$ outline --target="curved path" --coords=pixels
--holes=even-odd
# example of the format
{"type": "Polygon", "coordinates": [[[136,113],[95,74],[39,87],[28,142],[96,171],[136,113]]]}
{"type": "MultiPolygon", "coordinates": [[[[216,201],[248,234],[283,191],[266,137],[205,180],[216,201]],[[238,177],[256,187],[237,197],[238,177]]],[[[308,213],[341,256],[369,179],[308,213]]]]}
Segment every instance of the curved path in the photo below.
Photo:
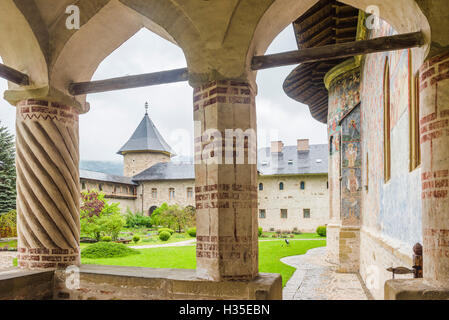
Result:
{"type": "Polygon", "coordinates": [[[304,255],[293,256],[282,258],[280,261],[297,269],[293,275],[286,284],[283,290],[283,300],[368,300],[367,296],[357,274],[343,273],[337,273],[335,266],[325,261],[326,253],[326,247],[311,249],[304,255]]]}
{"type": "Polygon", "coordinates": [[[153,245],[149,245],[133,246],[128,246],[131,248],[138,249],[155,248],[164,247],[168,247],[185,246],[192,245],[195,243],[196,239],[192,239],[190,240],[182,241],[170,243],[153,245]]]}

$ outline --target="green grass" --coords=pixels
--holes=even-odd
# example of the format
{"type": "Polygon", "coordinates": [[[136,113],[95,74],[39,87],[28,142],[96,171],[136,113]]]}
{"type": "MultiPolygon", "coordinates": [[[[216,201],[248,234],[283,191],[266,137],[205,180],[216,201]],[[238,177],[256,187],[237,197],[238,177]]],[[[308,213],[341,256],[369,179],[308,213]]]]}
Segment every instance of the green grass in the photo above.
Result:
{"type": "Polygon", "coordinates": [[[17,240],[13,240],[9,241],[0,241],[0,247],[4,247],[8,246],[10,248],[17,248],[17,240]]]}
{"type": "MultiPolygon", "coordinates": [[[[114,258],[92,259],[82,258],[82,264],[91,264],[144,267],[157,268],[196,269],[195,246],[191,246],[158,248],[140,249],[141,254],[120,258],[114,258]]],[[[325,241],[292,241],[289,246],[283,246],[284,240],[271,241],[259,242],[259,271],[266,273],[280,273],[282,276],[283,287],[294,272],[295,268],[282,263],[280,259],[288,256],[304,254],[310,249],[327,245],[325,241]]]]}
{"type": "MultiPolygon", "coordinates": [[[[291,239],[321,239],[325,240],[326,238],[327,237],[322,237],[315,233],[304,233],[300,234],[295,234],[293,238],[291,239]]],[[[263,232],[263,235],[267,235],[269,237],[259,237],[260,241],[262,239],[274,239],[276,238],[272,238],[272,235],[277,233],[275,232],[263,232]]],[[[289,234],[288,236],[290,236],[289,234]]],[[[289,237],[288,239],[290,239],[289,237]]]]}

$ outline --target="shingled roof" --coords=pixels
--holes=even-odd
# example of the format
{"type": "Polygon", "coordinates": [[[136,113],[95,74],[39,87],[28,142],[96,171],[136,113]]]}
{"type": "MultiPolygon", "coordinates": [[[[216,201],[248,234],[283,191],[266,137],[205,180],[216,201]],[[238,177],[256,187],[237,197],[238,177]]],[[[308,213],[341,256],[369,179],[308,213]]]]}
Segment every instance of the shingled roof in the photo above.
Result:
{"type": "MultiPolygon", "coordinates": [[[[293,23],[298,49],[303,49],[355,41],[357,40],[357,29],[359,21],[359,10],[347,5],[334,0],[320,0],[304,14],[295,21],[293,23]]],[[[313,118],[323,123],[327,123],[328,101],[328,92],[324,83],[324,78],[326,73],[346,59],[337,59],[335,60],[301,64],[292,71],[283,84],[284,91],[291,98],[301,103],[308,105],[313,118]]]]}
{"type": "Polygon", "coordinates": [[[163,180],[191,180],[195,179],[194,164],[190,163],[177,163],[170,162],[166,163],[160,163],[156,164],[133,177],[133,181],[140,181],[163,180]]]}
{"type": "Polygon", "coordinates": [[[128,152],[139,151],[151,151],[167,153],[171,155],[175,155],[175,153],[164,139],[157,129],[152,121],[146,112],[144,117],[131,137],[122,147],[117,153],[122,155],[128,152]]]}
{"type": "Polygon", "coordinates": [[[99,181],[106,182],[110,182],[122,184],[133,185],[138,185],[134,182],[133,182],[132,178],[123,176],[114,175],[98,172],[79,169],[80,175],[80,179],[99,181]]]}
{"type": "Polygon", "coordinates": [[[258,170],[261,175],[284,175],[307,174],[328,174],[328,144],[320,144],[318,145],[310,145],[309,150],[307,151],[298,151],[296,146],[287,146],[283,147],[282,152],[276,153],[272,153],[269,147],[258,149],[258,170]]]}

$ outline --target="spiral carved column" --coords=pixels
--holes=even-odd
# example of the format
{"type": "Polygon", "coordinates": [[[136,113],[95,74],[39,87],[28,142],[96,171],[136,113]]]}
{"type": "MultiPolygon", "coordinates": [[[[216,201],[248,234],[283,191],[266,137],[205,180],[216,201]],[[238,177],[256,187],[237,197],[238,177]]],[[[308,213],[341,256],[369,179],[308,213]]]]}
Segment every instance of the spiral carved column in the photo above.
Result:
{"type": "Polygon", "coordinates": [[[80,225],[79,218],[80,195],[79,178],[79,132],[78,113],[75,108],[50,101],[29,99],[18,104],[17,108],[16,125],[17,139],[16,143],[18,233],[18,263],[19,267],[30,269],[64,268],[70,265],[80,265],[79,250],[80,225]]]}

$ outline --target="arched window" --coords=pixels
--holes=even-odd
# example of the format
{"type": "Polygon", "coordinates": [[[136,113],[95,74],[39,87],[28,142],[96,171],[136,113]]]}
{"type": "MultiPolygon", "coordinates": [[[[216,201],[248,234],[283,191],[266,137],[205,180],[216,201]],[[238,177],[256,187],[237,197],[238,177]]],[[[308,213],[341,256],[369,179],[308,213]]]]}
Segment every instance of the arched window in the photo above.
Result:
{"type": "Polygon", "coordinates": [[[305,183],[306,182],[302,181],[300,183],[300,189],[303,190],[305,189],[305,183]]]}
{"type": "Polygon", "coordinates": [[[281,182],[279,184],[279,190],[284,190],[284,184],[285,183],[281,182]]]}
{"type": "Polygon", "coordinates": [[[259,191],[262,191],[263,189],[263,183],[259,183],[259,191]]]}
{"type": "Polygon", "coordinates": [[[384,122],[384,181],[387,182],[390,180],[391,174],[391,157],[390,134],[391,130],[390,123],[390,78],[389,61],[386,57],[384,76],[383,100],[384,122]]]}

